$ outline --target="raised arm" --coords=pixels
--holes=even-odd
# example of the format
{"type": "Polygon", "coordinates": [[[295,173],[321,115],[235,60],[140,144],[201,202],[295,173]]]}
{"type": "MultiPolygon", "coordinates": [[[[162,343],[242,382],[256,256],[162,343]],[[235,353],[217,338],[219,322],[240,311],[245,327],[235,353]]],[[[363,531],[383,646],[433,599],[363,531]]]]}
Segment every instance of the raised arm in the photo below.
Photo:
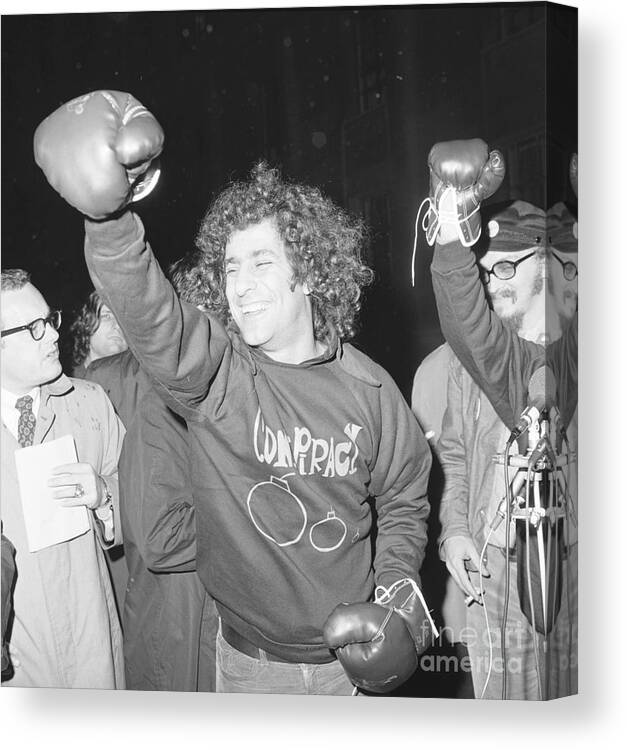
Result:
{"type": "Polygon", "coordinates": [[[181,303],[160,268],[145,238],[142,223],[129,209],[130,204],[148,194],[155,185],[159,172],[156,161],[163,146],[163,131],[152,114],[129,94],[113,91],[96,91],[68,102],[48,116],[39,126],[34,137],[35,158],[50,183],[65,200],[87,217],[85,250],[88,267],[95,287],[114,312],[134,353],[147,372],[170,391],[182,412],[202,399],[228,347],[226,334],[219,324],[213,324],[193,307],[181,303]]]}
{"type": "Polygon", "coordinates": [[[481,233],[480,207],[482,202],[497,190],[505,174],[504,157],[497,151],[488,152],[487,144],[478,139],[435,144],[429,156],[431,186],[427,233],[427,241],[435,246],[432,268],[432,277],[442,331],[460,361],[489,399],[503,422],[512,428],[527,403],[527,391],[530,378],[535,371],[547,363],[548,351],[539,345],[524,340],[508,328],[489,307],[480,278],[475,256],[471,249],[481,233]]]}
{"type": "Polygon", "coordinates": [[[474,254],[459,242],[452,242],[445,245],[436,245],[432,266],[433,284],[442,332],[460,361],[491,402],[502,421],[512,429],[527,402],[527,389],[531,373],[546,363],[546,350],[539,345],[526,341],[507,328],[487,303],[474,254]]]}
{"type": "Polygon", "coordinates": [[[160,385],[166,388],[175,400],[174,406],[184,417],[194,418],[189,412],[177,408],[176,401],[182,407],[194,405],[205,397],[210,382],[225,356],[230,356],[228,339],[222,326],[179,298],[157,262],[149,245],[145,242],[143,225],[136,215],[128,211],[118,218],[103,222],[86,221],[85,257],[94,286],[115,313],[133,352],[144,370],[160,385]]]}

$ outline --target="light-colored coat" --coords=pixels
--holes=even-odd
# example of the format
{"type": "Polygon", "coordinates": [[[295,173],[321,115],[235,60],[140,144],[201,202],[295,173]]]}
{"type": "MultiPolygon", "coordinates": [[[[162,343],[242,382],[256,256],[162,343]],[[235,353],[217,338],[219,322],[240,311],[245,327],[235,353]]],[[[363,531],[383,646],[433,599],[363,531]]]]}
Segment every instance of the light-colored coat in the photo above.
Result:
{"type": "MultiPolygon", "coordinates": [[[[124,688],[122,636],[109,575],[102,547],[113,546],[104,541],[99,522],[90,510],[91,530],[74,539],[29,553],[17,479],[14,453],[19,444],[3,423],[2,428],[2,513],[3,533],[15,545],[17,576],[13,598],[14,620],[10,629],[10,643],[20,662],[13,677],[2,685],[71,688],[124,688]]],[[[89,462],[98,473],[105,477],[114,501],[114,527],[119,516],[117,465],[124,435],[124,429],[104,392],[98,385],[61,376],[56,382],[42,387],[34,444],[50,441],[68,434],[74,436],[79,462],[89,462]]],[[[121,541],[117,530],[115,544],[121,541]]]]}

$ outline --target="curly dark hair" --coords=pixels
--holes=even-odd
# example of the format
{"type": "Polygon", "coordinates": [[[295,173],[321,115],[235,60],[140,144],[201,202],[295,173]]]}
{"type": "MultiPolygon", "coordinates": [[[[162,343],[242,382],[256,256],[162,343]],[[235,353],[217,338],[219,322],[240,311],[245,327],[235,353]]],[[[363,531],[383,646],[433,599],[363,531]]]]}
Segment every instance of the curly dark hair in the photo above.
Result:
{"type": "Polygon", "coordinates": [[[356,321],[360,309],[362,289],[372,281],[372,271],[362,262],[361,253],[366,231],[362,222],[350,216],[315,187],[289,182],[281,178],[280,172],[262,161],[253,168],[249,181],[232,183],[217,198],[207,211],[196,238],[196,245],[203,252],[202,273],[208,289],[208,308],[226,324],[232,323],[225,292],[224,258],[226,245],[232,233],[269,218],[275,218],[279,235],[285,244],[287,257],[294,272],[293,283],[307,284],[311,293],[315,339],[323,341],[334,335],[343,341],[352,338],[356,332],[356,321]]]}
{"type": "Polygon", "coordinates": [[[70,355],[73,368],[81,367],[87,358],[90,348],[90,341],[92,336],[99,327],[101,310],[103,302],[99,295],[96,291],[92,291],[86,301],[82,306],[69,328],[69,336],[71,343],[71,348],[70,355]]]}
{"type": "MultiPolygon", "coordinates": [[[[73,369],[81,367],[87,359],[90,349],[91,338],[100,325],[103,300],[94,289],[78,312],[69,329],[69,355],[73,369]]],[[[168,274],[175,289],[181,298],[197,306],[205,307],[207,303],[208,295],[204,278],[200,273],[199,264],[202,253],[197,250],[193,250],[172,264],[168,270],[168,274]]]]}
{"type": "Polygon", "coordinates": [[[204,256],[200,250],[196,249],[188,252],[169,266],[167,274],[175,290],[180,298],[187,302],[208,311],[210,300],[210,291],[207,286],[202,264],[204,256]]]}

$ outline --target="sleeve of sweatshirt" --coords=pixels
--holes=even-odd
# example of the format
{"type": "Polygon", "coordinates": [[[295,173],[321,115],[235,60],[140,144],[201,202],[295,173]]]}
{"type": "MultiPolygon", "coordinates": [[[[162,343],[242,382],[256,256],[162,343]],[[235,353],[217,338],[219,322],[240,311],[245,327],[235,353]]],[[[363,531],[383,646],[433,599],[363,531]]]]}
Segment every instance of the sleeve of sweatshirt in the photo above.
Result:
{"type": "Polygon", "coordinates": [[[116,218],[101,222],[85,220],[85,258],[94,286],[114,312],[135,355],[146,372],[171,395],[176,410],[186,418],[194,418],[193,409],[205,397],[211,380],[230,350],[228,338],[223,327],[192,306],[180,300],[161,269],[144,237],[144,229],[139,217],[129,211],[116,218]]]}
{"type": "Polygon", "coordinates": [[[461,372],[461,365],[454,359],[449,368],[447,380],[447,405],[443,420],[438,452],[444,476],[444,489],[440,506],[441,532],[438,541],[438,548],[448,538],[454,536],[471,536],[468,519],[468,511],[469,495],[467,457],[464,442],[461,372]]]}
{"type": "Polygon", "coordinates": [[[480,278],[474,253],[457,241],[444,245],[436,245],[431,269],[434,289],[442,332],[460,361],[491,402],[502,421],[511,429],[527,404],[527,388],[531,374],[546,364],[546,350],[541,346],[523,339],[506,327],[488,305],[480,278]]]}
{"type": "Polygon", "coordinates": [[[414,415],[391,379],[383,379],[380,391],[381,427],[379,444],[372,474],[370,491],[375,500],[377,519],[377,530],[374,566],[376,584],[388,587],[396,581],[408,577],[419,583],[419,573],[424,557],[427,540],[427,520],[430,508],[427,496],[427,487],[432,458],[429,446],[414,415]]]}

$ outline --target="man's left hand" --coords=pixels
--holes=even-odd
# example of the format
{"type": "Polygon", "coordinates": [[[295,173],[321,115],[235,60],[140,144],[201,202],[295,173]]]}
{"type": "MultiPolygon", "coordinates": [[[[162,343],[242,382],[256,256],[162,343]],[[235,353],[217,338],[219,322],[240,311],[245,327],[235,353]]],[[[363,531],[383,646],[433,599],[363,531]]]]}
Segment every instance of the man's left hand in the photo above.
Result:
{"type": "Polygon", "coordinates": [[[393,610],[373,602],[341,604],[335,608],[325,623],[323,632],[326,643],[335,653],[352,683],[361,689],[377,693],[386,693],[402,685],[418,668],[418,657],[415,646],[409,631],[400,615],[393,610]]]}
{"type": "Polygon", "coordinates": [[[53,497],[58,500],[63,507],[73,507],[83,505],[93,510],[103,505],[106,500],[106,484],[90,463],[73,463],[58,466],[53,470],[52,475],[48,482],[48,486],[56,488],[53,493],[53,497]]]}

